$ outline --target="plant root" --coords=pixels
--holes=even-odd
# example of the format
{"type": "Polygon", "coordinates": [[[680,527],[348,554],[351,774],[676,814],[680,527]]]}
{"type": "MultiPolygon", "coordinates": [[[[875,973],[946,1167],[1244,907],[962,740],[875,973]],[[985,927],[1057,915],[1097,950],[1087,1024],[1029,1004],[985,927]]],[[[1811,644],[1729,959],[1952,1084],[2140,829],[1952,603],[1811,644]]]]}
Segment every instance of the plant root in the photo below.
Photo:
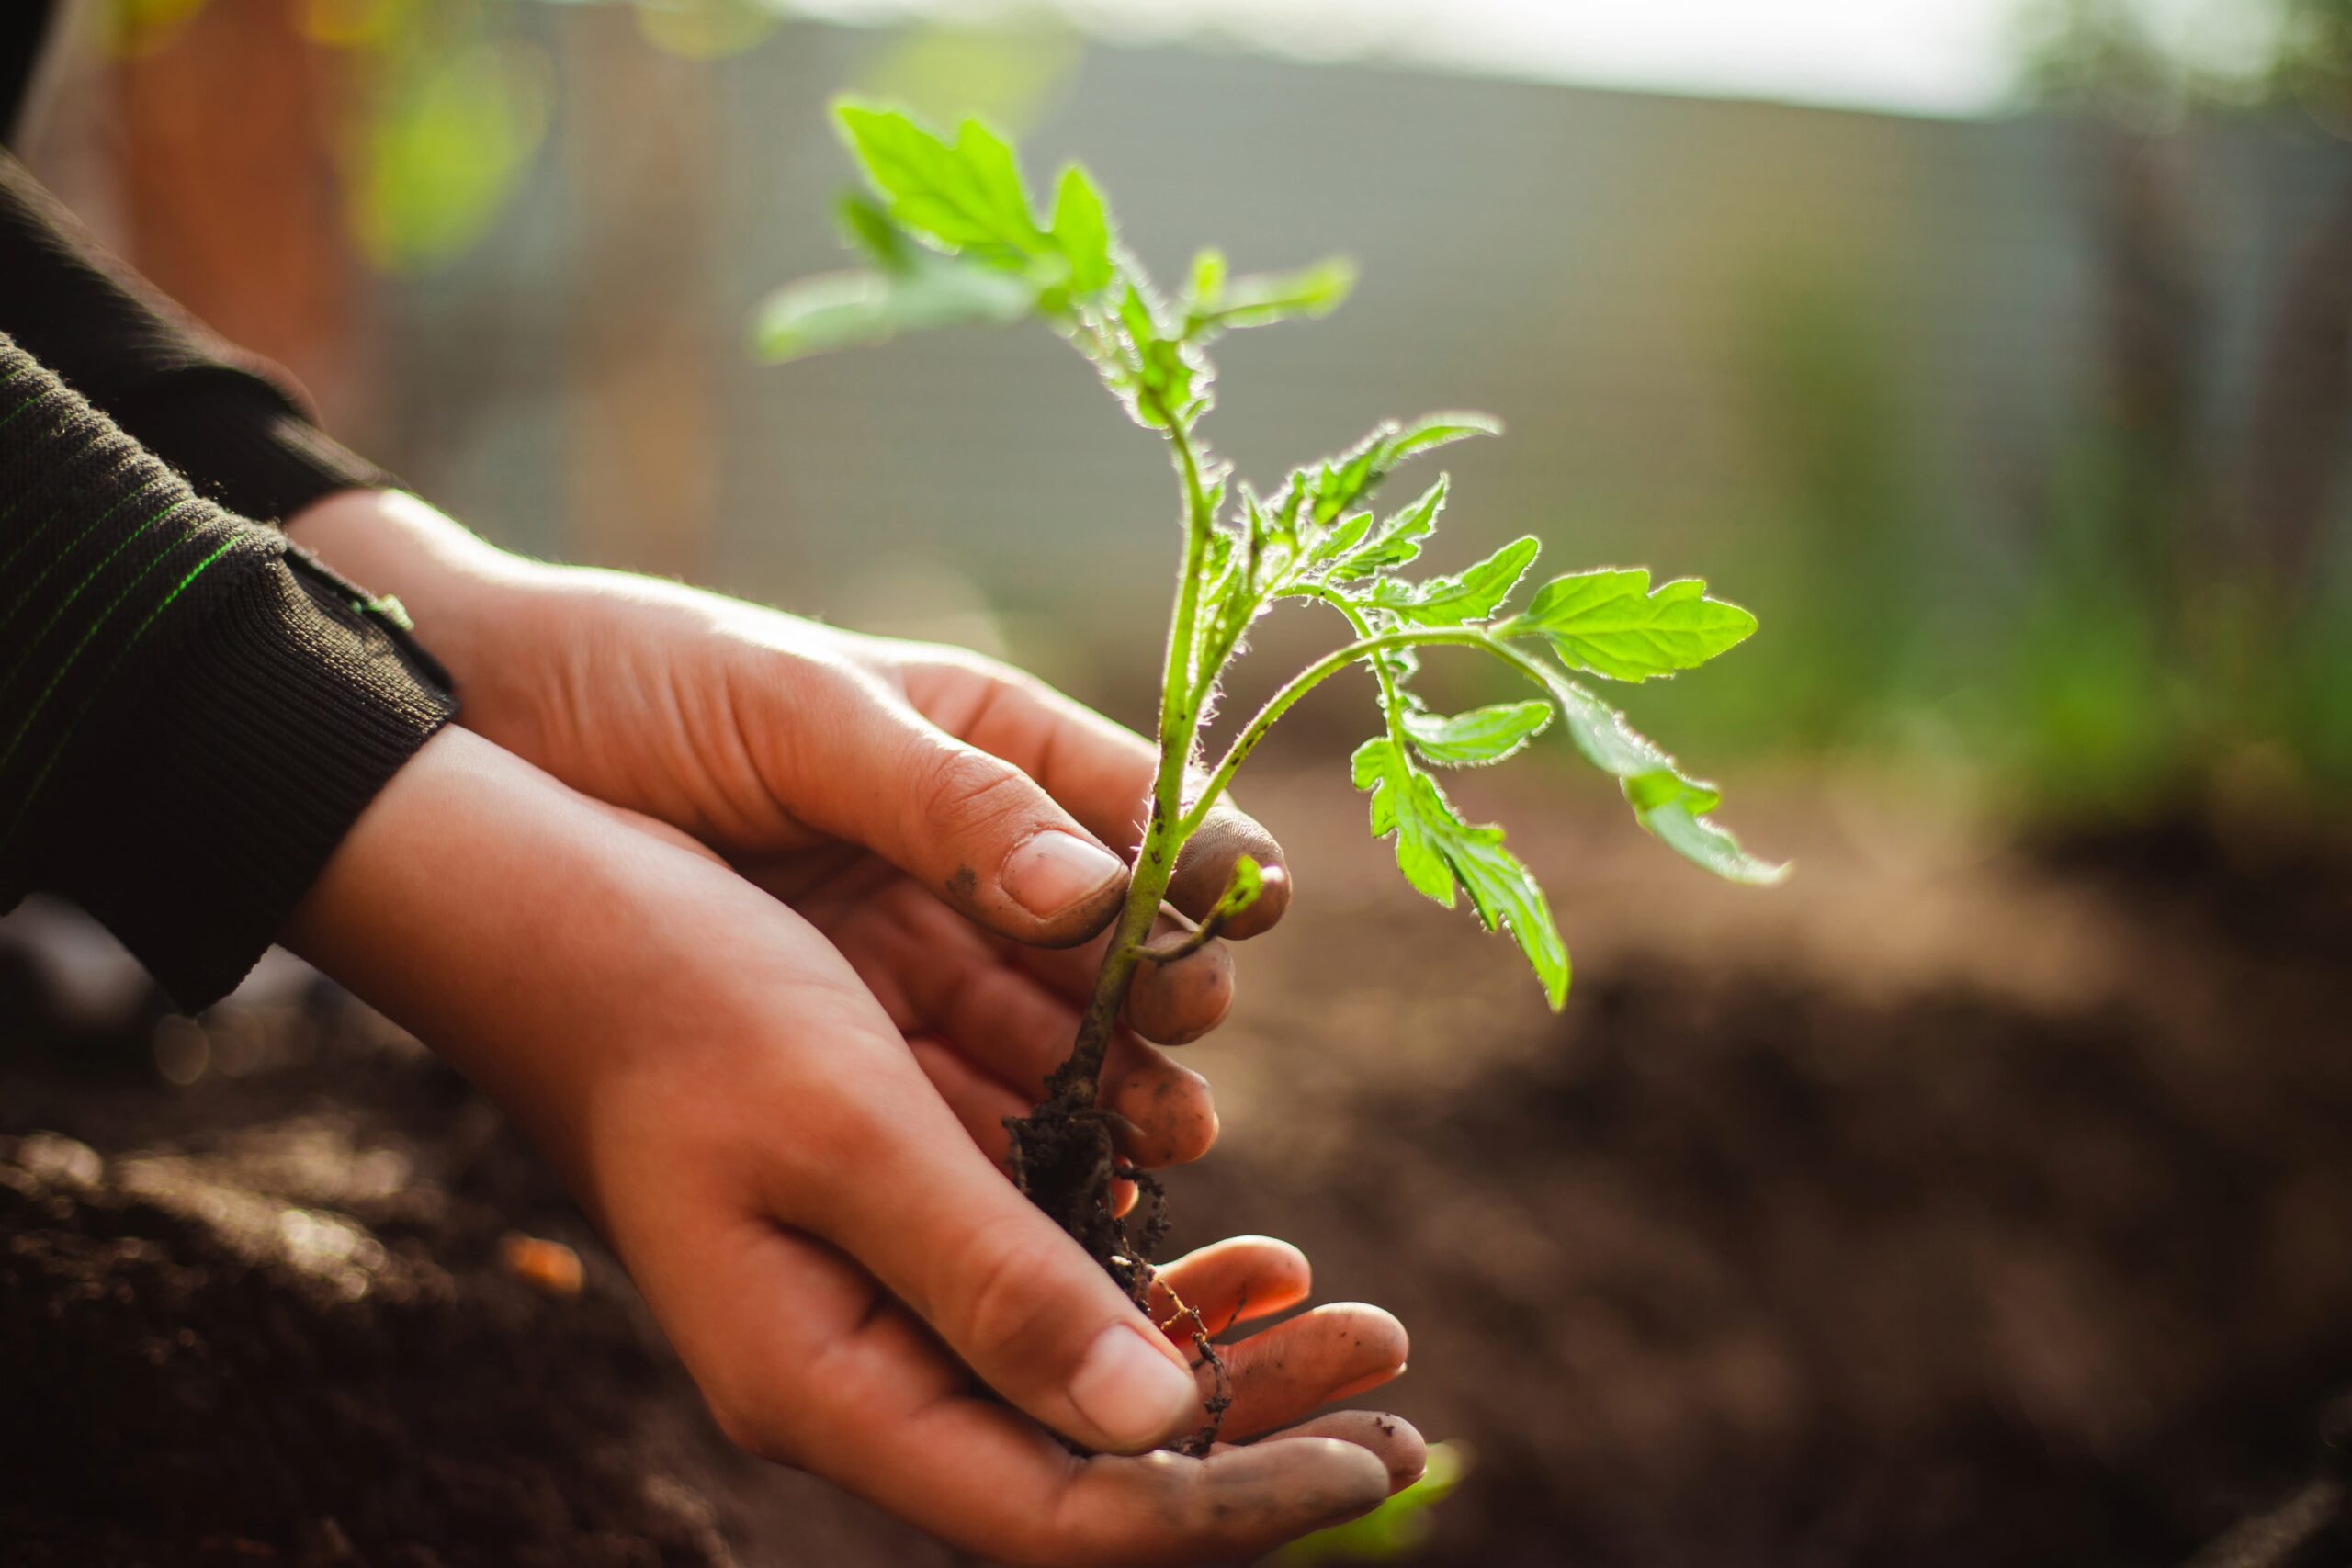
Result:
{"type": "MultiPolygon", "coordinates": [[[[1007,1168],[1017,1187],[1086,1249],[1138,1307],[1148,1314],[1150,1290],[1158,1276],[1153,1262],[1170,1225],[1164,1187],[1154,1175],[1119,1157],[1113,1117],[1099,1108],[1073,1109],[1051,1100],[1025,1117],[1005,1119],[1012,1136],[1007,1168]],[[1112,1189],[1121,1180],[1135,1182],[1147,1204],[1139,1228],[1112,1211],[1112,1189]]],[[[1224,1359],[1210,1339],[1198,1310],[1184,1303],[1170,1288],[1177,1310],[1161,1330],[1190,1321],[1196,1371],[1204,1364],[1214,1370],[1215,1392],[1206,1401],[1207,1422],[1179,1447],[1188,1457],[1204,1457],[1216,1440],[1225,1413],[1232,1403],[1230,1379],[1224,1359]]]]}

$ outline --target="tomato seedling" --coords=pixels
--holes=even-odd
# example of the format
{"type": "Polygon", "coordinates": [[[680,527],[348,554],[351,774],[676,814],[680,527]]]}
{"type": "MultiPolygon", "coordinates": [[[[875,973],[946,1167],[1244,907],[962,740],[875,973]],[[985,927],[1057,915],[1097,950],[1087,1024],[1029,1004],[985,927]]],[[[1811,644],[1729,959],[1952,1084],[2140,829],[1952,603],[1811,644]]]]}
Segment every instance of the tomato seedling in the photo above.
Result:
{"type": "MultiPolygon", "coordinates": [[[[763,302],[754,329],[758,350],[777,362],[942,325],[1041,320],[1083,355],[1136,423],[1165,441],[1176,473],[1182,555],[1165,649],[1157,732],[1158,767],[1131,883],[1070,1055],[1049,1081],[1047,1102],[1012,1126],[1014,1177],[1142,1303],[1164,1216],[1157,1201],[1141,1236],[1110,1212],[1114,1180],[1150,1179],[1120,1161],[1096,1098],[1102,1058],[1137,965],[1170,955],[1148,945],[1177,858],[1256,747],[1295,703],[1334,674],[1361,664],[1374,676],[1381,730],[1352,755],[1352,782],[1369,795],[1372,834],[1393,840],[1399,869],[1413,887],[1449,908],[1463,896],[1486,929],[1509,931],[1556,1009],[1569,987],[1569,958],[1543,894],[1498,827],[1466,821],[1442,788],[1435,771],[1502,761],[1557,719],[1577,753],[1617,783],[1641,825],[1687,859],[1736,882],[1770,883],[1784,869],[1755,859],[1710,818],[1720,798],[1593,693],[1584,677],[1634,682],[1694,668],[1749,637],[1756,619],[1690,578],[1655,584],[1643,568],[1579,570],[1542,582],[1520,611],[1505,608],[1536,561],[1540,541],[1524,536],[1456,573],[1411,577],[1449,499],[1446,478],[1384,516],[1374,494],[1408,458],[1500,427],[1479,413],[1441,413],[1380,427],[1346,451],[1296,468],[1267,496],[1235,481],[1198,434],[1214,397],[1209,348],[1224,333],[1331,312],[1351,290],[1353,267],[1336,259],[1286,274],[1232,276],[1220,252],[1204,249],[1171,299],[1118,239],[1102,192],[1080,165],[1062,169],[1047,212],[1034,203],[1011,144],[976,119],[944,137],[900,110],[853,101],[836,105],[838,125],[870,188],[842,200],[843,229],[866,265],[790,284],[763,302]],[[1201,758],[1204,724],[1251,624],[1283,600],[1324,604],[1345,625],[1345,640],[1283,683],[1211,762],[1201,758]],[[1448,715],[1429,712],[1411,690],[1422,649],[1463,649],[1498,660],[1532,685],[1534,697],[1448,715]]],[[[1245,857],[1201,931],[1177,947],[1204,940],[1258,897],[1261,870],[1245,857]]]]}

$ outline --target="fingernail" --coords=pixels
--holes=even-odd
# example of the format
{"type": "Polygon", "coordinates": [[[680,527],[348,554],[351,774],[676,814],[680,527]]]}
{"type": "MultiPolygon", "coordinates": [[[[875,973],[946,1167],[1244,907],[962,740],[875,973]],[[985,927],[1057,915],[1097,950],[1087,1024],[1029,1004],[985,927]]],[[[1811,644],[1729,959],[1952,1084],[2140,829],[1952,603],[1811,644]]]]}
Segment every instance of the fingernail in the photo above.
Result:
{"type": "Polygon", "coordinates": [[[1060,830],[1046,830],[1034,835],[1009,856],[1001,878],[1007,893],[1025,910],[1042,919],[1057,916],[1103,889],[1125,873],[1123,863],[1106,850],[1060,830]]]}
{"type": "Polygon", "coordinates": [[[1093,1343],[1072,1379],[1069,1394],[1080,1412],[1118,1447],[1135,1449],[1154,1443],[1189,1417],[1198,1396],[1193,1378],[1142,1337],[1142,1330],[1115,1323],[1104,1329],[1093,1343]]]}

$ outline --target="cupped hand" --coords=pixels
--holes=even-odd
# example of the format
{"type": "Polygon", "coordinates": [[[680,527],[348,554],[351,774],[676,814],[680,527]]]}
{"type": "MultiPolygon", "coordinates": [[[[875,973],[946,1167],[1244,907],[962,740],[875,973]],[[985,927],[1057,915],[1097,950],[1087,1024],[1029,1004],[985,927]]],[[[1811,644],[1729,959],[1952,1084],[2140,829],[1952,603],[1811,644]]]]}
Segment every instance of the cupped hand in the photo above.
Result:
{"type": "MultiPolygon", "coordinates": [[[[955,649],[863,636],[639,576],[526,562],[494,549],[412,496],[358,491],[330,497],[290,520],[289,533],[350,575],[406,600],[424,638],[457,676],[467,725],[589,796],[679,829],[807,914],[850,961],[982,1144],[1001,1154],[1001,1118],[1035,1103],[1046,1074],[1068,1051],[1101,950],[1094,940],[1118,909],[1157,762],[1149,743],[1018,671],[955,649]]],[[[1234,967],[1221,942],[1137,973],[1106,1074],[1103,1103],[1126,1120],[1129,1154],[1146,1165],[1199,1157],[1217,1124],[1205,1081],[1143,1043],[1182,1044],[1213,1029],[1232,1004],[1234,967]]],[[[1268,873],[1261,897],[1224,932],[1246,939],[1279,920],[1291,892],[1279,845],[1249,816],[1221,802],[1182,855],[1168,897],[1177,911],[1202,918],[1245,852],[1268,873]]]]}
{"type": "MultiPolygon", "coordinates": [[[[609,1238],[727,1432],[751,1449],[823,1474],[954,1542],[997,1558],[1036,1562],[1182,1562],[1244,1554],[1370,1507],[1419,1472],[1420,1439],[1394,1418],[1337,1414],[1197,1460],[1148,1450],[1197,1427],[1204,1390],[1188,1359],[1189,1322],[1155,1323],[1001,1176],[924,1080],[920,1051],[817,927],[700,852],[629,824],[477,737],[454,729],[432,740],[356,824],[300,911],[288,942],[451,1057],[537,1139],[609,1238]],[[1093,1452],[1073,1455],[1047,1428],[1093,1452]]],[[[1331,1306],[1291,1319],[1232,1347],[1228,1438],[1269,1431],[1401,1371],[1407,1342],[1396,1320],[1370,1306],[1331,1306]]],[[[1170,1267],[1165,1280],[1216,1328],[1296,1303],[1308,1289],[1305,1259],[1278,1242],[1226,1242],[1170,1267]]]]}

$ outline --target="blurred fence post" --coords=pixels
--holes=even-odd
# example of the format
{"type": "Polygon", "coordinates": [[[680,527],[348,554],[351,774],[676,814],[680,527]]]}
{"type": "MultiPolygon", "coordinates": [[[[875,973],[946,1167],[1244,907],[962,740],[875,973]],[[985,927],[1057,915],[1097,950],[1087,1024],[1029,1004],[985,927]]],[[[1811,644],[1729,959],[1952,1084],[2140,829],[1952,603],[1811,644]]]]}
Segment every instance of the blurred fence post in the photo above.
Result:
{"type": "Polygon", "coordinates": [[[719,453],[717,410],[709,367],[714,131],[712,66],[662,53],[640,36],[626,6],[581,13],[566,29],[561,114],[567,176],[576,231],[571,291],[566,408],[568,536],[576,559],[692,578],[707,571],[719,453]]]}
{"type": "Polygon", "coordinates": [[[130,260],[164,290],[228,339],[285,366],[312,393],[331,428],[366,423],[371,340],[367,284],[346,236],[334,145],[336,103],[347,85],[344,58],[302,35],[298,18],[304,0],[211,0],[158,49],[111,62],[113,135],[102,135],[130,260]]]}

